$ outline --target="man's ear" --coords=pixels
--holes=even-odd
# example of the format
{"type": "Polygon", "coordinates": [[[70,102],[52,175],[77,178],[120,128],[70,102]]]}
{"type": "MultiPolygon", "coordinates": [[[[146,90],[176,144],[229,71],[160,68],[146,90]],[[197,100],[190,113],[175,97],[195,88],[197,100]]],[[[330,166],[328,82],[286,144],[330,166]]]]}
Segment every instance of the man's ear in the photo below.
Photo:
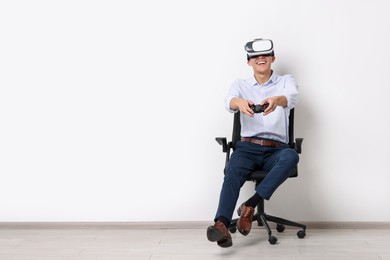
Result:
{"type": "Polygon", "coordinates": [[[274,62],[276,58],[274,57],[276,56],[272,56],[272,64],[274,62]]]}

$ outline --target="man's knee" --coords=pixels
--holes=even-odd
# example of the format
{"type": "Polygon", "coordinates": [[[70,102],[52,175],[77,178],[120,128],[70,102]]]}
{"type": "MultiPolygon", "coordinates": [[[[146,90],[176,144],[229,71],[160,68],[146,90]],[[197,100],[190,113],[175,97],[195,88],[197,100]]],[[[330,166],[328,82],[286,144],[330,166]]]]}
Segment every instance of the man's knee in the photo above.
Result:
{"type": "Polygon", "coordinates": [[[295,150],[291,148],[287,148],[282,151],[281,158],[283,160],[287,163],[293,166],[294,165],[295,165],[299,162],[299,158],[298,154],[295,150]]]}

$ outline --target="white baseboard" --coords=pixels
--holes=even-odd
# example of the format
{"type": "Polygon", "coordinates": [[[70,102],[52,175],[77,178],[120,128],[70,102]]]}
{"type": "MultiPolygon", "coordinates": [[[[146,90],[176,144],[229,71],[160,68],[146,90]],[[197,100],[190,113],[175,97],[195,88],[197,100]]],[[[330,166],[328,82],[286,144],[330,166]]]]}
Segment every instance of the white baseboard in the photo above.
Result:
{"type": "MultiPolygon", "coordinates": [[[[204,229],[213,223],[211,221],[162,221],[160,222],[0,222],[0,229],[204,229]]],[[[341,222],[337,221],[298,221],[298,222],[306,225],[308,229],[390,229],[390,221],[380,222],[367,222],[345,221],[341,222]]],[[[253,228],[263,228],[256,225],[253,225],[253,228]]],[[[273,227],[272,223],[269,224],[273,227]]],[[[287,225],[286,228],[290,228],[287,225]]]]}

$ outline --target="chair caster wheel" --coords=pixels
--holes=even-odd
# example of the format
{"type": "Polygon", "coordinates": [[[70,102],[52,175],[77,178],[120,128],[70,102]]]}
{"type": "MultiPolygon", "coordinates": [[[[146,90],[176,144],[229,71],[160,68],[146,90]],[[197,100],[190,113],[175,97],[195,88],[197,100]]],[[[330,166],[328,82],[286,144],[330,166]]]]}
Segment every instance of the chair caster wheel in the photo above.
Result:
{"type": "Polygon", "coordinates": [[[277,240],[278,239],[274,236],[270,236],[268,240],[270,244],[273,244],[271,245],[276,244],[277,240]]]}
{"type": "Polygon", "coordinates": [[[306,232],[303,230],[301,230],[297,232],[297,236],[301,239],[305,237],[306,236],[306,232]]]}
{"type": "Polygon", "coordinates": [[[237,228],[235,227],[230,227],[229,229],[230,233],[235,233],[237,230],[237,228]]]}
{"type": "Polygon", "coordinates": [[[283,232],[285,230],[285,226],[281,224],[277,224],[276,229],[279,233],[283,232]]]}

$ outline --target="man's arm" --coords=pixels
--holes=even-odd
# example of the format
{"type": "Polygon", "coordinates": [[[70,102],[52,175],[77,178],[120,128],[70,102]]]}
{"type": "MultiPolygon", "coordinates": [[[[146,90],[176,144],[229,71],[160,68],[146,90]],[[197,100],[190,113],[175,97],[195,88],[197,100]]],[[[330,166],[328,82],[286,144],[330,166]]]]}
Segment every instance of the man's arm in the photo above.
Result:
{"type": "MultiPolygon", "coordinates": [[[[236,97],[231,99],[230,104],[230,109],[233,110],[238,110],[242,113],[252,117],[254,116],[254,112],[253,111],[249,106],[255,104],[251,101],[240,98],[236,98],[236,97]]],[[[266,103],[270,104],[268,106],[263,113],[263,115],[267,115],[275,110],[277,106],[287,107],[288,103],[287,99],[286,97],[282,95],[283,96],[276,96],[267,98],[263,100],[260,104],[262,105],[266,103]]]]}
{"type": "Polygon", "coordinates": [[[270,104],[268,106],[263,113],[264,116],[267,115],[275,110],[277,106],[287,107],[288,103],[287,98],[283,95],[279,96],[276,96],[264,99],[260,104],[262,105],[266,103],[270,104]]]}
{"type": "Polygon", "coordinates": [[[255,103],[252,102],[252,101],[241,98],[240,98],[235,97],[230,100],[230,109],[233,110],[237,111],[238,110],[242,113],[252,117],[254,116],[254,112],[253,111],[249,106],[255,103]]]}

